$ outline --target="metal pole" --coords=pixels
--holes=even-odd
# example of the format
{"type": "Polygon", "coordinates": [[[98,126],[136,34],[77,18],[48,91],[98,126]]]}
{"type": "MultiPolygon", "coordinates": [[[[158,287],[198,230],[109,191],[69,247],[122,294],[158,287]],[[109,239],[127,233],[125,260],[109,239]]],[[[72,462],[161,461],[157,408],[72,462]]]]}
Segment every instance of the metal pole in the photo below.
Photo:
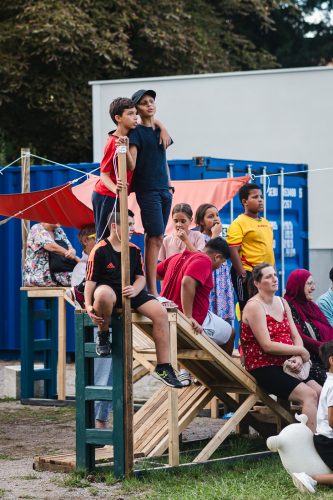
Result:
{"type": "Polygon", "coordinates": [[[266,211],[267,213],[266,206],[266,201],[267,195],[266,197],[267,185],[267,176],[266,178],[267,170],[267,166],[263,167],[263,190],[264,206],[264,210],[263,215],[265,219],[266,217],[266,211]]]}
{"type": "Polygon", "coordinates": [[[279,178],[280,180],[280,202],[281,222],[281,294],[284,295],[285,289],[285,265],[284,242],[284,170],[282,167],[280,171],[282,173],[281,174],[279,178]]]}
{"type": "MultiPolygon", "coordinates": [[[[233,222],[234,216],[234,204],[233,197],[230,202],[230,223],[233,222]]],[[[235,177],[234,176],[233,168],[234,164],[232,163],[231,163],[227,166],[229,166],[229,173],[228,177],[231,178],[235,177]]]]}
{"type": "MultiPolygon", "coordinates": [[[[125,477],[131,476],[133,472],[134,456],[133,431],[133,385],[132,381],[133,363],[131,308],[130,299],[123,297],[122,302],[123,328],[123,337],[124,389],[124,471],[125,477]]],[[[130,269],[129,246],[128,240],[129,236],[128,231],[128,208],[127,189],[123,188],[119,193],[121,230],[121,273],[122,287],[130,285],[130,269]]],[[[120,146],[118,149],[118,160],[119,176],[125,186],[127,185],[126,158],[126,146],[120,146]]]]}
{"type": "MultiPolygon", "coordinates": [[[[30,192],[30,148],[21,148],[21,192],[24,193],[30,192]]],[[[27,239],[30,228],[30,222],[27,220],[22,220],[21,224],[22,244],[22,269],[24,268],[26,255],[27,245],[27,239]]]]}

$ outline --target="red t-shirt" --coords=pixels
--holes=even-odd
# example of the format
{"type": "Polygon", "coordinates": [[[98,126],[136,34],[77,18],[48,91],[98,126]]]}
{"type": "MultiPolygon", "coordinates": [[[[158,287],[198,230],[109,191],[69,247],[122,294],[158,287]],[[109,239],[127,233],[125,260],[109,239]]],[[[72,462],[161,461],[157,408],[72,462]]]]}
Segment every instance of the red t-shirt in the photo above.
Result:
{"type": "MultiPolygon", "coordinates": [[[[118,171],[118,160],[115,156],[116,152],[116,141],[118,137],[112,134],[114,133],[109,133],[108,139],[104,149],[104,155],[100,165],[100,171],[104,173],[110,173],[110,178],[116,185],[117,179],[114,164],[114,160],[116,163],[116,168],[118,171]]],[[[95,191],[102,195],[116,197],[116,194],[109,190],[102,181],[100,178],[95,185],[95,191]]],[[[133,171],[127,171],[127,175],[128,189],[129,190],[133,174],[133,171]]]]}
{"type": "Polygon", "coordinates": [[[197,288],[193,304],[192,316],[201,326],[207,315],[209,306],[209,298],[210,292],[213,287],[212,272],[212,264],[211,260],[206,254],[199,252],[191,252],[185,249],[184,252],[170,257],[157,265],[157,273],[163,280],[161,295],[166,298],[175,302],[182,312],[181,295],[181,286],[183,277],[188,276],[196,280],[199,284],[197,288]]]}

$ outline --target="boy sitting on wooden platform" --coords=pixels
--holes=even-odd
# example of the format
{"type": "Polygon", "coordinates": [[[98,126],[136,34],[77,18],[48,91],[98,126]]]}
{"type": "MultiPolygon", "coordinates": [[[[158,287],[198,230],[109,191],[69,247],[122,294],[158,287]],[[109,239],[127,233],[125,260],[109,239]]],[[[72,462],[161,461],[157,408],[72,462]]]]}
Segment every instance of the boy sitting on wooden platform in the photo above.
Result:
{"type": "Polygon", "coordinates": [[[130,257],[130,285],[121,289],[121,251],[120,228],[120,212],[114,211],[110,218],[110,236],[100,241],[91,252],[88,260],[85,290],[85,301],[87,312],[92,320],[98,327],[98,333],[96,341],[96,353],[101,356],[108,356],[111,352],[111,346],[109,338],[109,328],[111,315],[114,309],[122,306],[122,295],[131,298],[131,307],[152,320],[153,324],[153,335],[156,347],[157,365],[152,375],[168,386],[181,389],[182,385],[178,380],[170,363],[169,350],[169,328],[167,311],[155,298],[144,290],[145,282],[141,251],[136,245],[129,243],[130,257]]]}

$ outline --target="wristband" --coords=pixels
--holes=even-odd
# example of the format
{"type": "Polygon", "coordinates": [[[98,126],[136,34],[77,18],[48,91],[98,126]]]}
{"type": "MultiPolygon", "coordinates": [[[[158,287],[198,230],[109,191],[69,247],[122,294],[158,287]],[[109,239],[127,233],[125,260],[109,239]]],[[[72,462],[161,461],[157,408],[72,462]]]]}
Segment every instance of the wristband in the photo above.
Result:
{"type": "Polygon", "coordinates": [[[173,191],[172,192],[173,195],[175,193],[175,189],[174,186],[169,186],[168,189],[169,190],[173,191]]]}

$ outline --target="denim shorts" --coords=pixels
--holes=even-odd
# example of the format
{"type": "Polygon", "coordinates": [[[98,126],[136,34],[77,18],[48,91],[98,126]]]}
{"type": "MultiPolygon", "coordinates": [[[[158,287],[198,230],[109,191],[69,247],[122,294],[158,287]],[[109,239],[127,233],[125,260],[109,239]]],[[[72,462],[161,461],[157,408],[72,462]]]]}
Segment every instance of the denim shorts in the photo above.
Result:
{"type": "Polygon", "coordinates": [[[141,211],[141,216],[142,222],[145,232],[148,236],[159,236],[163,235],[167,224],[170,213],[172,202],[172,194],[167,190],[155,191],[150,191],[143,193],[136,193],[136,198],[141,211]]]}

